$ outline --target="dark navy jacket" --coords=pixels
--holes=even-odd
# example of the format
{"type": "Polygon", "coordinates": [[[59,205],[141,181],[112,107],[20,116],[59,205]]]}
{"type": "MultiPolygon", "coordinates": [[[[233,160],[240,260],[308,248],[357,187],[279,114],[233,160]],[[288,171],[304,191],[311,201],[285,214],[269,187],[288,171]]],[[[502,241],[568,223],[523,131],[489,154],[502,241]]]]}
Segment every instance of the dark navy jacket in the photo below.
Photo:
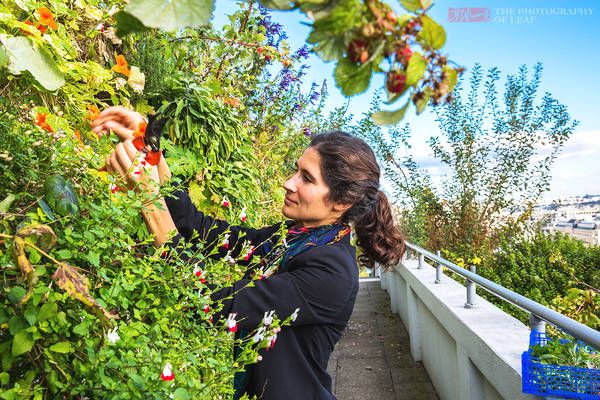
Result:
{"type": "MultiPolygon", "coordinates": [[[[254,281],[254,286],[243,288],[249,283],[249,279],[243,279],[215,293],[213,299],[223,299],[236,292],[234,298],[225,301],[220,317],[236,312],[239,328],[253,330],[261,324],[265,311],[275,310],[276,315],[283,319],[293,313],[296,308],[300,309],[297,320],[289,327],[284,327],[278,335],[275,346],[267,351],[261,349],[262,361],[247,367],[248,375],[246,392],[265,400],[315,400],[336,399],[331,392],[331,379],[326,370],[329,358],[351,315],[358,289],[358,271],[355,249],[350,243],[350,235],[346,235],[343,239],[336,243],[307,250],[290,260],[285,271],[280,271],[266,279],[254,281]]],[[[250,240],[256,248],[254,255],[264,256],[271,248],[273,241],[269,240],[279,229],[280,224],[256,230],[230,225],[226,222],[213,219],[198,211],[185,191],[179,191],[166,202],[179,233],[178,239],[191,240],[194,230],[199,233],[198,239],[213,245],[220,234],[229,229],[231,246],[236,254],[240,252],[243,240],[250,240]]],[[[225,250],[221,249],[219,255],[224,256],[225,250]]]]}

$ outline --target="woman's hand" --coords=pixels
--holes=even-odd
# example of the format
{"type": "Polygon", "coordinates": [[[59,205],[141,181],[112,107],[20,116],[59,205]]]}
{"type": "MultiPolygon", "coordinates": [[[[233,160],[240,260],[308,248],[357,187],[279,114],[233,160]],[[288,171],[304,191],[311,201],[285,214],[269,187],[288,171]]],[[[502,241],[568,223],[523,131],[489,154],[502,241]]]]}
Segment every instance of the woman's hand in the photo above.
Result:
{"type": "Polygon", "coordinates": [[[139,113],[121,106],[114,106],[103,110],[97,118],[91,124],[93,132],[100,137],[111,132],[112,131],[123,141],[133,138],[133,134],[138,128],[140,123],[145,121],[144,117],[139,113]]]}
{"type": "MultiPolygon", "coordinates": [[[[140,123],[145,121],[144,117],[137,112],[133,111],[121,106],[114,106],[103,110],[100,114],[92,123],[92,131],[100,137],[113,131],[120,138],[121,142],[133,139],[133,134],[138,128],[140,123]]],[[[159,181],[161,185],[170,179],[171,172],[164,158],[162,156],[158,166],[159,181]]],[[[119,172],[122,176],[124,175],[119,172]]]]}
{"type": "Polygon", "coordinates": [[[107,171],[114,175],[118,174],[126,182],[129,189],[145,191],[156,194],[158,193],[160,179],[159,176],[158,168],[149,164],[141,165],[141,156],[143,153],[137,151],[131,140],[128,139],[116,145],[115,149],[108,158],[106,162],[107,171]]]}

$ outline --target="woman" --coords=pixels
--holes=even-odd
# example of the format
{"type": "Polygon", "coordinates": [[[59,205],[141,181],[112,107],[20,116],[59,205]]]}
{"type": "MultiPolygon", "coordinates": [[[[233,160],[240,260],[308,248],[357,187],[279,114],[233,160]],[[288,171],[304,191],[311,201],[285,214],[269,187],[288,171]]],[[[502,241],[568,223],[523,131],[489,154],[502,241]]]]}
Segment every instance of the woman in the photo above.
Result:
{"type": "MultiPolygon", "coordinates": [[[[286,317],[299,308],[298,319],[279,333],[276,345],[267,352],[261,351],[262,361],[248,367],[244,379],[235,383],[242,391],[266,400],[335,399],[331,391],[331,379],[326,370],[329,358],[351,315],[358,288],[358,269],[354,247],[350,244],[349,223],[353,223],[358,245],[362,251],[361,258],[369,264],[377,262],[385,266],[396,264],[404,252],[403,237],[394,225],[386,196],[378,190],[380,173],[373,151],[364,141],[342,132],[333,132],[315,136],[296,164],[296,171],[283,185],[286,192],[282,214],[289,219],[285,245],[276,246],[280,224],[257,230],[230,226],[224,221],[217,221],[201,213],[194,207],[185,191],[178,192],[174,197],[161,200],[163,209],[153,207],[143,211],[144,218],[158,246],[166,242],[170,231],[178,232],[172,242],[193,240],[193,236],[210,243],[215,242],[219,235],[227,230],[234,256],[247,247],[242,243],[248,239],[254,247],[254,255],[261,257],[268,278],[254,281],[253,287],[246,287],[250,280],[245,278],[213,295],[213,300],[224,299],[235,293],[231,300],[225,300],[221,316],[235,314],[239,328],[253,330],[262,323],[266,311],[274,310],[279,317],[286,317]]],[[[123,140],[106,162],[110,173],[118,173],[130,182],[152,190],[152,181],[159,183],[170,175],[165,160],[142,177],[130,173],[136,151],[130,140],[133,129],[143,119],[140,115],[122,108],[111,108],[104,111],[94,123],[94,131],[99,134],[114,130],[123,140]]],[[[225,248],[218,254],[225,257],[225,248]]]]}

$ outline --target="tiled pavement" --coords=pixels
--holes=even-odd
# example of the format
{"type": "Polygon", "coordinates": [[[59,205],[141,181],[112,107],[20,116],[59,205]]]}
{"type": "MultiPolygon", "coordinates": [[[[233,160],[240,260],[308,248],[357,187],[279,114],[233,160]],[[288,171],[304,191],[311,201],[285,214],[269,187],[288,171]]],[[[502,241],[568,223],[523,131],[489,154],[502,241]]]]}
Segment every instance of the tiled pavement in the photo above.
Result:
{"type": "Polygon", "coordinates": [[[333,379],[334,394],[340,400],[437,400],[438,398],[425,370],[420,362],[414,362],[410,354],[409,336],[399,317],[391,313],[389,297],[377,281],[361,282],[352,317],[342,337],[331,356],[328,369],[333,379]]]}

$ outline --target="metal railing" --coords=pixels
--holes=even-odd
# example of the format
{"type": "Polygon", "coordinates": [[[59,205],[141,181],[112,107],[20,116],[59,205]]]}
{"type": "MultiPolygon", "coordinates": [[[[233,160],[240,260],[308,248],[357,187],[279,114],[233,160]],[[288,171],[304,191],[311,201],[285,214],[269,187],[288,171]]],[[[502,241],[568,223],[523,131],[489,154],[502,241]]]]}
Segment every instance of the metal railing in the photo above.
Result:
{"type": "Polygon", "coordinates": [[[426,258],[434,262],[436,269],[436,284],[440,284],[444,266],[467,280],[465,308],[473,308],[475,304],[475,297],[476,285],[478,285],[497,297],[512,304],[530,314],[530,328],[539,331],[545,331],[545,322],[552,324],[575,338],[584,342],[600,350],[600,332],[563,315],[551,309],[476,274],[474,265],[470,271],[459,266],[441,257],[439,253],[435,254],[416,245],[407,242],[406,247],[418,255],[418,268],[423,268],[426,258]]]}

